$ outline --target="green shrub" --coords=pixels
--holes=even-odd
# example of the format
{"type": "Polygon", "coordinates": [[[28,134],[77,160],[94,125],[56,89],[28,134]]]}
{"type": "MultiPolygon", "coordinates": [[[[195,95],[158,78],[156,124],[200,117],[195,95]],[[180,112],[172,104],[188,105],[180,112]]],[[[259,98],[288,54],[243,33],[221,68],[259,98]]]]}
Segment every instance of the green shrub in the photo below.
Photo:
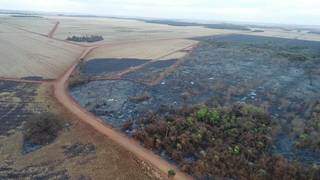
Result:
{"type": "Polygon", "coordinates": [[[266,112],[261,108],[251,105],[246,105],[242,106],[242,107],[241,111],[243,115],[248,116],[255,117],[260,119],[264,119],[266,115],[266,112]]]}
{"type": "Polygon", "coordinates": [[[201,121],[205,121],[208,115],[209,111],[207,107],[205,107],[201,108],[201,109],[197,111],[196,116],[197,120],[201,121]]]}
{"type": "Polygon", "coordinates": [[[173,169],[169,169],[171,170],[168,170],[168,177],[173,177],[177,174],[176,173],[173,169]]]}
{"type": "Polygon", "coordinates": [[[299,138],[302,140],[307,140],[309,136],[307,135],[309,134],[304,133],[302,134],[301,134],[299,138]]]}
{"type": "Polygon", "coordinates": [[[220,115],[218,111],[216,110],[214,110],[210,112],[209,115],[209,122],[213,124],[219,122],[220,120],[220,115]]]}
{"type": "Polygon", "coordinates": [[[186,119],[186,123],[190,126],[194,125],[194,121],[192,117],[187,117],[186,119]]]}
{"type": "Polygon", "coordinates": [[[236,146],[233,147],[231,151],[232,154],[235,155],[240,155],[241,152],[240,147],[236,145],[236,146]]]}

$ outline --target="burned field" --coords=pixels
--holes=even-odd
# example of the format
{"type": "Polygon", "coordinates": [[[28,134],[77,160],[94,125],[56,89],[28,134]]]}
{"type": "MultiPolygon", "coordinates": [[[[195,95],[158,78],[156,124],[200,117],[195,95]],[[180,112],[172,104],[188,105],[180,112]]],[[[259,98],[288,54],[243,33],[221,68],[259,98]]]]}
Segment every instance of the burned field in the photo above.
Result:
{"type": "Polygon", "coordinates": [[[88,61],[83,67],[82,70],[83,75],[88,76],[92,76],[107,75],[110,73],[122,71],[131,67],[134,67],[145,63],[149,60],[129,59],[96,59],[88,61]]]}
{"type": "Polygon", "coordinates": [[[109,179],[121,178],[122,179],[154,179],[152,172],[145,169],[129,152],[124,150],[116,144],[106,138],[102,135],[89,128],[69,114],[57,103],[52,95],[50,84],[42,84],[18,83],[6,81],[1,81],[0,86],[1,90],[0,95],[1,100],[0,107],[1,122],[0,135],[0,179],[104,179],[107,173],[109,179]]]}
{"type": "Polygon", "coordinates": [[[38,106],[34,100],[34,96],[36,96],[36,92],[38,85],[19,83],[4,81],[0,81],[0,90],[1,88],[0,95],[0,120],[1,124],[0,129],[0,135],[8,135],[12,129],[14,130],[21,126],[24,121],[33,113],[41,111],[38,107],[42,107],[40,103],[38,106]]]}
{"type": "Polygon", "coordinates": [[[45,101],[36,99],[40,85],[27,83],[19,83],[7,81],[1,81],[0,84],[1,91],[0,96],[0,120],[1,124],[0,131],[0,136],[8,137],[20,131],[23,135],[22,149],[21,152],[23,154],[27,154],[33,151],[40,149],[41,147],[50,143],[57,137],[57,132],[54,128],[58,129],[55,123],[54,115],[47,113],[48,106],[45,101]],[[45,117],[37,118],[38,116],[42,116],[46,113],[45,117]]]}
{"type": "Polygon", "coordinates": [[[162,72],[176,64],[146,66],[124,75],[119,80],[99,81],[93,81],[71,88],[71,94],[81,105],[115,127],[124,130],[127,134],[140,140],[145,146],[154,150],[166,158],[174,161],[185,171],[201,178],[216,176],[225,177],[255,178],[260,177],[268,179],[272,174],[276,174],[283,178],[299,177],[304,178],[320,178],[319,171],[316,165],[320,165],[320,42],[316,42],[240,35],[230,35],[201,38],[199,46],[188,56],[179,61],[184,61],[157,84],[150,86],[147,82],[161,76],[162,72]],[[189,150],[190,141],[194,151],[189,150]],[[215,169],[222,169],[216,173],[215,169]],[[202,114],[202,118],[197,115],[202,114]]]}
{"type": "MultiPolygon", "coordinates": [[[[26,155],[41,148],[43,144],[33,144],[30,140],[35,138],[26,138],[26,130],[29,128],[25,125],[32,123],[34,115],[45,112],[46,107],[45,102],[41,102],[35,99],[38,93],[39,85],[27,83],[21,83],[6,81],[0,81],[0,124],[1,122],[0,131],[0,139],[1,143],[0,148],[0,157],[1,161],[0,166],[0,179],[23,179],[27,178],[38,179],[58,178],[65,179],[68,177],[65,170],[58,171],[53,167],[57,165],[53,163],[38,165],[32,165],[27,167],[17,168],[15,165],[16,161],[13,156],[26,155]],[[19,155],[13,154],[17,151],[19,155]],[[13,147],[15,149],[9,149],[13,147]]],[[[40,134],[34,134],[31,136],[47,134],[43,132],[40,134]]],[[[39,137],[36,138],[43,138],[43,136],[39,137]]]]}

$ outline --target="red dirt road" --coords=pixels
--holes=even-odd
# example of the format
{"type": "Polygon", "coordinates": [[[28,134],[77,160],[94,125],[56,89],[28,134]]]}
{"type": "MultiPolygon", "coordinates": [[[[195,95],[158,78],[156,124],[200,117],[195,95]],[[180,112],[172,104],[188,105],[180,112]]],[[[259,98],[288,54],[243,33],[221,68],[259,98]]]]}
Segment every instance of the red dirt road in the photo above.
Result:
{"type": "MultiPolygon", "coordinates": [[[[102,120],[92,114],[85,109],[80,106],[69,94],[68,89],[68,80],[77,65],[77,61],[73,66],[54,82],[54,94],[57,99],[62,105],[76,116],[81,120],[92,127],[99,132],[105,135],[112,140],[122,146],[142,160],[148,162],[165,174],[167,173],[169,169],[174,169],[176,173],[174,179],[184,180],[191,179],[193,178],[189,176],[180,171],[177,167],[171,164],[164,160],[159,156],[155,154],[151,151],[143,147],[136,141],[115,130],[109,126],[105,124],[102,120]]],[[[78,59],[79,61],[87,56],[91,51],[98,47],[92,47],[90,48],[86,48],[78,59]]]]}

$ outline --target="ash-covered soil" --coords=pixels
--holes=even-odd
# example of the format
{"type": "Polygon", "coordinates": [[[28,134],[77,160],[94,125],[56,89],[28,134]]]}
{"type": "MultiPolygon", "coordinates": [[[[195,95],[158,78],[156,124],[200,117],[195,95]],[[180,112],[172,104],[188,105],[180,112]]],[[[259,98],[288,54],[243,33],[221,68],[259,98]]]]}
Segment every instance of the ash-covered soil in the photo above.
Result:
{"type": "Polygon", "coordinates": [[[124,76],[125,79],[128,79],[141,82],[147,83],[151,81],[156,79],[159,75],[159,74],[163,72],[168,68],[174,65],[179,60],[175,59],[171,59],[169,60],[165,60],[157,61],[150,63],[146,65],[142,68],[136,71],[129,73],[124,76]]]}
{"type": "Polygon", "coordinates": [[[94,59],[87,62],[85,64],[82,69],[82,73],[87,76],[94,76],[106,74],[119,71],[124,70],[128,68],[138,66],[147,62],[149,60],[131,59],[119,59],[115,58],[113,59],[94,59]]]}
{"type": "Polygon", "coordinates": [[[28,116],[29,116],[33,113],[40,111],[41,103],[39,102],[35,102],[34,97],[36,96],[37,92],[38,85],[24,83],[20,83],[5,81],[0,81],[0,125],[1,123],[0,130],[0,135],[8,135],[9,131],[17,128],[21,126],[22,122],[26,120],[28,116]]]}
{"type": "MultiPolygon", "coordinates": [[[[175,72],[165,78],[158,85],[150,86],[135,81],[125,80],[103,81],[94,81],[86,84],[71,88],[71,94],[81,105],[115,127],[120,128],[128,121],[136,122],[150,111],[155,112],[160,112],[164,109],[179,109],[186,106],[190,107],[205,103],[210,106],[216,105],[227,106],[237,103],[251,104],[265,109],[281,128],[280,133],[274,138],[273,153],[282,155],[291,160],[297,160],[309,164],[320,164],[320,135],[319,105],[320,95],[320,43],[316,42],[241,35],[229,35],[227,36],[220,36],[200,38],[201,43],[189,56],[185,57],[183,64],[177,68],[175,72]]],[[[147,78],[143,73],[145,69],[139,69],[131,79],[142,81],[147,78]]],[[[152,71],[147,70],[148,77],[158,74],[156,70],[152,71]]],[[[133,124],[133,130],[126,132],[130,134],[135,131],[133,124]]]]}

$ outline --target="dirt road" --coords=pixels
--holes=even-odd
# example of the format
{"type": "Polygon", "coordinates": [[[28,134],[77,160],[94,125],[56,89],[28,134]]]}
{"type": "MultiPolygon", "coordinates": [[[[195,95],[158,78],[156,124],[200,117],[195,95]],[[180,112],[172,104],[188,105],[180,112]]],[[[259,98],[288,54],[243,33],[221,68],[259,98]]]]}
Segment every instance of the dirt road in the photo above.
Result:
{"type": "Polygon", "coordinates": [[[48,34],[48,38],[53,38],[53,36],[57,29],[60,23],[58,20],[52,29],[48,34]]]}
{"type": "MultiPolygon", "coordinates": [[[[193,178],[179,171],[177,167],[171,164],[164,160],[159,156],[155,154],[151,151],[143,147],[136,141],[113,129],[109,126],[105,124],[102,120],[92,114],[83,108],[69,95],[68,88],[68,80],[78,63],[75,63],[72,67],[59,78],[54,82],[54,94],[57,99],[62,105],[76,116],[81,120],[91,126],[96,130],[101,133],[105,135],[112,140],[122,146],[142,160],[148,162],[165,174],[170,169],[174,169],[176,173],[175,179],[184,180],[193,178]]],[[[96,46],[94,47],[86,48],[78,59],[79,61],[84,58],[94,49],[98,47],[96,46]]]]}

